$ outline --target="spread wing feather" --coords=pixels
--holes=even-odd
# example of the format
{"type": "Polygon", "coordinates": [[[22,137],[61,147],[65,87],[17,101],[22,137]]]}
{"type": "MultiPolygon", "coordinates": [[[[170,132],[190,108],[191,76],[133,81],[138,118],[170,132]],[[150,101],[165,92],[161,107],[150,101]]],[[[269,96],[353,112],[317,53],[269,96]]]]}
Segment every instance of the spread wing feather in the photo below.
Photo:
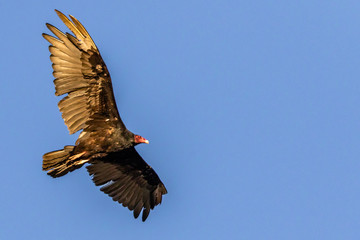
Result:
{"type": "Polygon", "coordinates": [[[53,64],[53,74],[55,78],[54,82],[57,96],[68,94],[58,104],[60,110],[63,118],[71,134],[88,127],[88,122],[95,115],[104,119],[108,119],[117,122],[117,126],[122,129],[126,128],[122,121],[118,112],[113,92],[110,75],[104,62],[95,44],[86,30],[80,22],[72,16],[70,16],[71,20],[67,18],[64,14],[56,10],[57,13],[60,18],[75,36],[68,33],[64,33],[50,24],[46,24],[48,28],[56,37],[45,34],[42,36],[51,44],[49,48],[51,54],[50,58],[53,64]]]}
{"type": "Polygon", "coordinates": [[[98,186],[102,186],[100,190],[109,195],[115,201],[117,201],[129,209],[134,211],[134,217],[137,218],[142,210],[142,220],[145,221],[152,209],[162,201],[162,195],[166,194],[167,190],[155,172],[142,158],[133,147],[117,152],[111,153],[101,158],[97,158],[91,161],[91,165],[87,166],[87,170],[92,177],[94,183],[98,186]]]}

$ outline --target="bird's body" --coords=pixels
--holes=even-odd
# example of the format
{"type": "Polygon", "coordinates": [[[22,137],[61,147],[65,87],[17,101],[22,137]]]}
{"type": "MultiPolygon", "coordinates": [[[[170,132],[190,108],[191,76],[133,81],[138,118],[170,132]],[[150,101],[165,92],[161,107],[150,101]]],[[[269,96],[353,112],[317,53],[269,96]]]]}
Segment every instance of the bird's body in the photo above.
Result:
{"type": "Polygon", "coordinates": [[[59,177],[81,167],[86,163],[90,163],[87,167],[89,173],[93,178],[94,183],[98,186],[103,186],[101,190],[120,203],[134,211],[135,219],[143,209],[142,218],[144,222],[152,208],[161,203],[162,196],[168,192],[155,172],[141,157],[136,151],[134,146],[140,143],[149,143],[146,139],[129,131],[122,121],[118,112],[113,92],[110,75],[98,49],[88,33],[79,21],[70,15],[71,21],[64,15],[56,10],[57,14],[65,24],[75,35],[65,34],[50,24],[46,25],[57,37],[43,34],[44,38],[51,43],[49,50],[51,54],[50,58],[53,63],[53,74],[55,78],[54,82],[57,96],[68,94],[58,104],[64,120],[71,134],[82,130],[74,146],[66,146],[60,150],[47,153],[43,157],[43,170],[53,177],[59,177]]]}

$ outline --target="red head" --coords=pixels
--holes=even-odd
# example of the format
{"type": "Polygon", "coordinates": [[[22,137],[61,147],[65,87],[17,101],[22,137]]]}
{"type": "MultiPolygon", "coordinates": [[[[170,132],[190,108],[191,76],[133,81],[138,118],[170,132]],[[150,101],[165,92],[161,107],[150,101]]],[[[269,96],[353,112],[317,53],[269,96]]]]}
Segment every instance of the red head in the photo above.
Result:
{"type": "Polygon", "coordinates": [[[135,134],[134,139],[135,144],[144,143],[149,144],[149,141],[142,137],[138,135],[136,135],[135,134]]]}

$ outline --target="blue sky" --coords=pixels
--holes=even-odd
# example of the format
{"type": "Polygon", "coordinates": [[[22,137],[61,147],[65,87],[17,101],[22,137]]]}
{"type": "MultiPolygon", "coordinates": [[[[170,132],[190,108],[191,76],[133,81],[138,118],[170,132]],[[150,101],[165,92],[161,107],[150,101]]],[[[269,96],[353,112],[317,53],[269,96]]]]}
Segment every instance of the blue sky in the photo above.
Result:
{"type": "Polygon", "coordinates": [[[103,3],[96,1],[35,1],[8,1],[0,3],[0,19],[2,26],[0,63],[2,76],[0,91],[1,155],[0,194],[0,239],[219,239],[359,239],[360,233],[360,23],[360,1],[138,1],[110,1],[103,3]],[[84,24],[99,48],[112,76],[114,91],[120,113],[128,128],[150,140],[150,145],[141,145],[136,148],[148,163],[156,170],[169,192],[145,223],[133,219],[131,212],[114,202],[95,187],[84,168],[54,180],[41,171],[42,154],[74,143],[78,135],[70,136],[58,110],[57,103],[61,98],[55,97],[47,42],[40,35],[48,31],[45,26],[46,21],[68,32],[54,12],[55,8],[75,16],[84,24]]]}

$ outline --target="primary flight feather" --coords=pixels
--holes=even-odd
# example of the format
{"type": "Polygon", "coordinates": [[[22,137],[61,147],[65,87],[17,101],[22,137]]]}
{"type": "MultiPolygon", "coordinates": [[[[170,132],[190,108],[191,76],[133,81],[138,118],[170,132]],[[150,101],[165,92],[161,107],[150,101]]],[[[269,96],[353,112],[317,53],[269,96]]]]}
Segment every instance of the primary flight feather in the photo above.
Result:
{"type": "Polygon", "coordinates": [[[95,184],[101,186],[101,191],[107,194],[114,200],[133,211],[135,219],[142,212],[142,220],[145,221],[152,209],[162,201],[162,195],[166,194],[167,190],[156,173],[142,158],[133,147],[140,143],[149,143],[146,139],[127,130],[120,117],[114,97],[110,75],[97,47],[87,31],[77,19],[70,15],[70,19],[59,11],[55,10],[59,17],[74,35],[62,32],[50,24],[45,24],[55,37],[44,33],[43,37],[51,44],[49,48],[53,70],[55,88],[57,96],[68,94],[57,104],[70,133],[81,132],[74,146],[65,146],[64,149],[44,154],[42,168],[52,177],[60,177],[88,163],[87,169],[95,184]]]}

